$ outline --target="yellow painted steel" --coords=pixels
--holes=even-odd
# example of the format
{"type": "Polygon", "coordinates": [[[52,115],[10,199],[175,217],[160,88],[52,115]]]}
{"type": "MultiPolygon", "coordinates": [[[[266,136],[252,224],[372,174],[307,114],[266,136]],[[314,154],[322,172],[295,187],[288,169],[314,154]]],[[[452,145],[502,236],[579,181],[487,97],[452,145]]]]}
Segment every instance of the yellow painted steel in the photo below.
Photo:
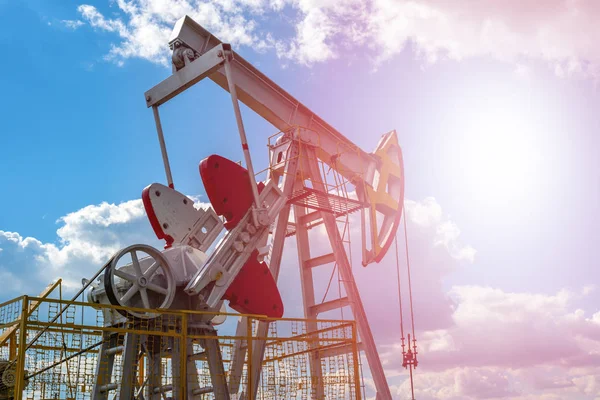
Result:
{"type": "MultiPolygon", "coordinates": [[[[15,340],[16,332],[18,325],[15,320],[15,325],[3,332],[0,336],[0,347],[4,346],[9,339],[12,347],[15,340]]],[[[62,291],[62,279],[59,279],[55,282],[50,284],[43,290],[39,296],[41,298],[46,298],[58,287],[62,291]]],[[[32,302],[29,306],[28,312],[31,313],[39,306],[39,302],[32,302]]]]}
{"type": "Polygon", "coordinates": [[[403,175],[399,160],[392,159],[389,155],[389,150],[394,147],[399,148],[397,136],[394,131],[382,147],[377,149],[374,153],[380,161],[378,170],[379,176],[376,187],[366,185],[366,192],[370,205],[370,225],[372,244],[372,255],[374,259],[382,250],[379,241],[379,229],[377,223],[377,212],[387,215],[393,215],[397,213],[402,206],[403,199],[398,200],[393,198],[388,192],[388,184],[391,179],[403,179],[403,175]]]}
{"type": "MultiPolygon", "coordinates": [[[[63,399],[91,399],[98,369],[102,371],[109,367],[99,363],[99,342],[113,337],[115,345],[123,345],[127,334],[155,337],[157,341],[146,341],[147,355],[133,357],[133,365],[124,365],[124,354],[116,353],[109,380],[115,383],[122,372],[128,369],[138,373],[131,375],[132,385],[138,390],[153,376],[153,366],[148,355],[153,351],[160,353],[161,386],[172,385],[185,399],[189,374],[196,374],[200,387],[211,386],[210,369],[197,341],[216,339],[199,333],[192,326],[198,316],[207,313],[177,310],[159,310],[161,315],[151,320],[131,320],[117,326],[104,326],[104,317],[118,309],[136,311],[136,309],[48,298],[24,296],[0,305],[0,335],[11,329],[19,334],[15,338],[15,350],[11,353],[9,341],[0,347],[0,359],[10,359],[16,367],[14,400],[63,399]],[[173,359],[163,348],[179,348],[181,362],[178,368],[172,368],[173,359]],[[192,370],[185,360],[196,356],[192,370]],[[61,318],[55,318],[63,307],[65,311],[61,318]],[[30,341],[43,331],[35,343],[30,341]],[[193,347],[189,353],[188,343],[193,347]]],[[[266,346],[257,393],[255,400],[311,398],[317,385],[322,384],[327,398],[337,399],[360,400],[360,377],[356,327],[353,321],[321,320],[312,321],[290,318],[272,319],[256,315],[247,315],[247,331],[239,336],[222,328],[217,338],[222,356],[227,380],[236,340],[245,342],[248,350],[241,385],[250,394],[254,393],[249,375],[258,367],[252,365],[252,341],[265,340],[266,346]],[[321,355],[322,379],[310,375],[309,358],[316,352],[321,355]],[[270,327],[266,337],[257,337],[257,322],[266,319],[270,327]],[[308,322],[317,324],[317,331],[310,332],[307,327],[308,322]]],[[[201,399],[218,399],[217,394],[203,394],[201,399]]],[[[225,314],[234,317],[240,314],[225,314]]]]}

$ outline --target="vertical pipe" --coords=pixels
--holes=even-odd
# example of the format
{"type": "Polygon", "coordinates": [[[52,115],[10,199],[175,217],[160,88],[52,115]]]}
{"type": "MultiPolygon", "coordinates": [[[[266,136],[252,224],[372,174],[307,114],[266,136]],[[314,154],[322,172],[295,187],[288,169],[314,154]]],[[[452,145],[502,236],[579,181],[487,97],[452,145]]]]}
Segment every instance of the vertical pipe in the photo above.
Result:
{"type": "MultiPolygon", "coordinates": [[[[81,357],[80,355],[77,359],[77,375],[75,376],[79,377],[80,376],[81,366],[81,357]]],[[[83,351],[83,328],[82,328],[80,332],[80,347],[79,351],[83,351]]],[[[81,306],[81,323],[80,323],[82,327],[84,326],[84,310],[81,306]]],[[[74,398],[76,399],[77,397],[78,392],[79,388],[79,382],[76,382],[74,398]]],[[[62,278],[61,281],[61,288],[62,286],[62,278]]],[[[62,294],[61,296],[61,301],[62,299],[62,294]]]]}
{"type": "Polygon", "coordinates": [[[168,185],[170,188],[174,188],[174,186],[171,171],[167,152],[161,123],[158,108],[158,106],[154,105],[152,107],[156,126],[158,137],[162,155],[168,185]]]}
{"type": "Polygon", "coordinates": [[[413,377],[413,364],[409,365],[410,376],[411,386],[411,400],[415,400],[414,390],[413,377]]]}
{"type": "Polygon", "coordinates": [[[238,100],[237,93],[229,59],[231,53],[226,53],[224,65],[227,82],[232,101],[232,102],[243,150],[253,195],[255,207],[260,208],[259,200],[259,196],[252,164],[248,145],[238,100]]]}
{"type": "Polygon", "coordinates": [[[252,354],[253,348],[252,350],[253,341],[252,343],[253,328],[252,330],[253,324],[252,325],[253,320],[252,317],[247,317],[247,324],[246,343],[248,355],[247,356],[247,394],[246,398],[249,400],[253,400],[255,398],[254,393],[252,376],[253,378],[252,358],[253,358],[252,354]]]}
{"type": "Polygon", "coordinates": [[[19,332],[19,345],[16,368],[16,377],[14,399],[17,400],[21,400],[22,398],[24,387],[24,373],[26,349],[27,328],[27,324],[29,303],[29,299],[27,295],[22,297],[22,308],[19,332]]]}
{"type": "Polygon", "coordinates": [[[180,372],[179,370],[180,378],[180,395],[183,398],[192,398],[191,393],[186,392],[188,388],[187,381],[187,366],[188,356],[187,352],[188,330],[188,317],[187,313],[181,313],[182,323],[181,329],[182,335],[180,338],[180,372]]]}

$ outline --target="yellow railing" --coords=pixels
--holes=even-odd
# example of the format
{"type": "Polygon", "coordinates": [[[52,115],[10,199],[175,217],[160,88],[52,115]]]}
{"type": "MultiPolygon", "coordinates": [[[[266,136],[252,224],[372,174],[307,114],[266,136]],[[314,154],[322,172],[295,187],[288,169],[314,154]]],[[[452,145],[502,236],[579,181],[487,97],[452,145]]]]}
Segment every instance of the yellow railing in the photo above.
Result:
{"type": "MultiPolygon", "coordinates": [[[[105,326],[105,320],[123,310],[137,310],[120,307],[47,298],[23,296],[0,305],[0,336],[10,329],[14,331],[16,339],[0,346],[0,361],[0,379],[8,368],[14,380],[0,381],[0,398],[29,399],[93,399],[94,385],[113,385],[113,394],[128,385],[137,394],[151,383],[156,387],[169,387],[172,392],[168,397],[185,399],[190,385],[195,385],[199,388],[211,386],[215,377],[211,372],[201,342],[205,349],[207,341],[217,341],[223,361],[223,380],[231,384],[231,366],[235,349],[242,347],[247,350],[238,384],[251,400],[256,390],[256,399],[313,399],[317,386],[321,385],[326,399],[361,399],[356,327],[353,321],[315,320],[316,330],[308,332],[308,320],[291,318],[271,319],[254,315],[246,315],[248,323],[245,334],[236,334],[235,323],[228,321],[217,327],[218,336],[207,334],[199,320],[206,320],[207,313],[181,310],[160,310],[160,315],[153,319],[129,319],[112,326],[105,326]],[[99,350],[110,340],[116,348],[126,344],[127,336],[143,339],[143,345],[137,344],[134,359],[118,352],[109,362],[103,361],[99,350]],[[252,365],[252,343],[261,340],[267,341],[262,365],[252,365]],[[249,375],[257,368],[262,370],[258,389],[249,387],[249,375]],[[260,320],[270,322],[267,337],[258,337],[256,328],[260,320]],[[310,371],[311,359],[316,355],[320,360],[320,371],[310,371]],[[175,352],[180,360],[194,360],[175,365],[175,352]],[[123,377],[128,377],[129,382],[122,382],[123,377]]],[[[194,398],[209,399],[220,399],[219,393],[206,393],[194,398]]],[[[225,314],[232,320],[240,314],[225,314]]]]}

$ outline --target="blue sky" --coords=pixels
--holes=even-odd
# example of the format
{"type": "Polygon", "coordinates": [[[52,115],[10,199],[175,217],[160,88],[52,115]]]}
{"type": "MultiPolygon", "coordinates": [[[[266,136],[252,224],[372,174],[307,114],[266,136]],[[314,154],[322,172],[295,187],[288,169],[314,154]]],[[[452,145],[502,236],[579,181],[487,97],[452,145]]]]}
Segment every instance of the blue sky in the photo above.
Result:
{"type": "MultiPolygon", "coordinates": [[[[464,335],[456,311],[479,291],[464,288],[498,291],[506,303],[544,299],[561,310],[547,324],[555,326],[581,308],[587,325],[598,311],[597,227],[600,222],[600,166],[597,158],[600,99],[597,88],[600,54],[586,43],[598,32],[589,21],[598,11],[593,2],[570,2],[569,14],[540,9],[531,4],[520,9],[475,7],[470,13],[460,14],[466,2],[457,0],[451,12],[435,1],[417,1],[417,11],[401,2],[352,2],[351,13],[334,1],[260,2],[186,2],[208,28],[234,43],[238,52],[365,150],[372,150],[383,133],[396,128],[404,151],[407,199],[413,202],[412,224],[423,250],[428,248],[448,225],[461,231],[442,240],[448,250],[442,259],[416,255],[417,260],[448,264],[421,267],[434,276],[421,275],[420,287],[431,283],[439,293],[422,289],[420,303],[427,304],[427,297],[454,300],[454,310],[444,317],[455,324],[431,330],[453,332],[456,346],[464,335]],[[451,255],[451,246],[470,246],[477,251],[474,260],[457,259],[451,255]],[[435,26],[438,15],[445,15],[440,25],[456,23],[456,36],[422,26],[435,26]],[[387,31],[375,26],[385,5],[390,6],[387,31]],[[202,4],[212,4],[211,9],[223,18],[222,25],[208,18],[202,4]],[[419,212],[425,212],[434,223],[419,225],[419,212]],[[481,21],[501,21],[484,34],[481,21]],[[354,24],[366,38],[342,28],[354,24]],[[561,32],[561,41],[554,40],[553,32],[561,32]],[[564,304],[561,290],[570,293],[564,304]],[[552,46],[539,38],[553,39],[552,46]]],[[[4,195],[0,199],[0,231],[37,239],[36,249],[0,240],[0,272],[22,282],[33,269],[20,270],[22,262],[38,263],[52,245],[59,251],[72,243],[92,243],[100,250],[137,238],[150,238],[147,223],[134,211],[127,211],[131,219],[113,218],[121,203],[138,199],[146,184],[165,181],[151,110],[146,109],[143,93],[171,73],[164,61],[168,46],[140,28],[168,31],[175,16],[160,16],[149,7],[156,2],[89,2],[96,14],[73,1],[0,1],[0,42],[6,58],[0,65],[2,156],[0,162],[4,195]]],[[[193,195],[204,195],[197,167],[200,160],[214,152],[238,161],[242,156],[228,94],[207,80],[160,109],[177,190],[193,195]]],[[[247,109],[243,110],[256,170],[266,166],[266,139],[277,131],[247,109]]],[[[60,257],[75,257],[49,269],[56,274],[74,276],[86,270],[82,247],[60,257]]],[[[573,379],[561,398],[582,399],[591,394],[582,390],[572,369],[557,372],[573,379]]],[[[600,371],[591,369],[583,375],[593,377],[600,393],[600,371]]],[[[600,347],[586,345],[583,353],[598,354],[600,347]]],[[[583,335],[570,327],[564,331],[573,336],[583,335]]],[[[1,295],[0,300],[20,294],[15,291],[1,295]]],[[[552,1],[556,7],[567,7],[566,2],[552,1]]],[[[101,250],[89,265],[100,262],[101,250]]],[[[35,286],[14,286],[38,292],[35,286]]]]}

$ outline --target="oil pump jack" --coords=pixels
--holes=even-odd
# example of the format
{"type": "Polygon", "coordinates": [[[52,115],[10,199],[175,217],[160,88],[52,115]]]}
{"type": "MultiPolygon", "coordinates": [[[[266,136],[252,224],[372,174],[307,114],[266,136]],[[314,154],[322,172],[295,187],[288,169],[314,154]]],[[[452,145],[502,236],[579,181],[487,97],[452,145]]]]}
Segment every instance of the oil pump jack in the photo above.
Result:
{"type": "MultiPolygon", "coordinates": [[[[146,104],[153,112],[166,173],[167,185],[155,183],[145,188],[141,198],[155,234],[167,244],[162,252],[147,245],[133,245],[123,249],[112,258],[88,295],[90,302],[132,307],[139,311],[122,311],[105,316],[104,324],[115,325],[128,319],[149,320],[157,316],[157,309],[185,309],[218,312],[226,300],[231,308],[241,313],[281,317],[285,309],[277,286],[285,239],[294,236],[296,240],[304,313],[307,320],[317,320],[320,314],[345,307],[351,309],[360,339],[360,351],[364,352],[379,400],[391,399],[391,394],[336,219],[354,212],[360,212],[362,257],[363,266],[380,262],[391,246],[400,223],[404,196],[404,183],[402,155],[395,130],[384,134],[373,152],[365,152],[271,80],[221,41],[186,15],[176,23],[169,44],[172,51],[172,75],[145,93],[146,104]],[[217,155],[211,155],[201,161],[199,171],[212,207],[196,210],[191,199],[175,190],[158,108],[206,77],[230,93],[246,167],[217,155]],[[257,183],[240,109],[240,101],[281,131],[269,145],[269,165],[266,181],[257,183]],[[337,265],[346,296],[323,302],[316,301],[313,272],[318,268],[333,263],[337,265]],[[331,251],[322,255],[315,255],[307,232],[320,225],[325,229],[331,251]],[[327,186],[323,165],[354,188],[355,197],[327,186]]],[[[200,387],[188,370],[186,393],[177,393],[179,389],[162,387],[158,377],[146,383],[146,399],[157,399],[170,390],[172,398],[194,398],[212,392],[216,399],[255,398],[261,375],[260,368],[254,368],[245,388],[240,384],[244,361],[251,357],[254,365],[261,365],[265,349],[265,340],[253,340],[252,349],[236,342],[231,364],[225,373],[217,340],[206,339],[200,344],[207,354],[212,382],[211,387],[200,387]]],[[[119,388],[114,398],[131,399],[133,385],[110,383],[115,371],[98,369],[93,398],[104,399],[119,388]]],[[[125,361],[157,339],[128,334],[120,350],[125,361]]],[[[218,318],[210,314],[189,321],[189,326],[210,337],[217,337],[218,318]]],[[[309,360],[311,376],[315,377],[312,398],[325,399],[319,379],[322,375],[319,351],[314,351],[309,360]]],[[[99,351],[99,365],[112,365],[116,344],[107,336],[99,351]]],[[[160,376],[160,355],[149,353],[150,364],[160,376]]],[[[266,337],[269,322],[259,322],[257,337],[266,337]]],[[[122,371],[121,382],[132,380],[137,371],[122,371]]],[[[173,369],[186,362],[173,353],[171,357],[173,369]]],[[[238,331],[246,330],[246,322],[242,317],[238,323],[238,331]]],[[[316,330],[316,324],[307,323],[309,333],[316,330]]]]}

